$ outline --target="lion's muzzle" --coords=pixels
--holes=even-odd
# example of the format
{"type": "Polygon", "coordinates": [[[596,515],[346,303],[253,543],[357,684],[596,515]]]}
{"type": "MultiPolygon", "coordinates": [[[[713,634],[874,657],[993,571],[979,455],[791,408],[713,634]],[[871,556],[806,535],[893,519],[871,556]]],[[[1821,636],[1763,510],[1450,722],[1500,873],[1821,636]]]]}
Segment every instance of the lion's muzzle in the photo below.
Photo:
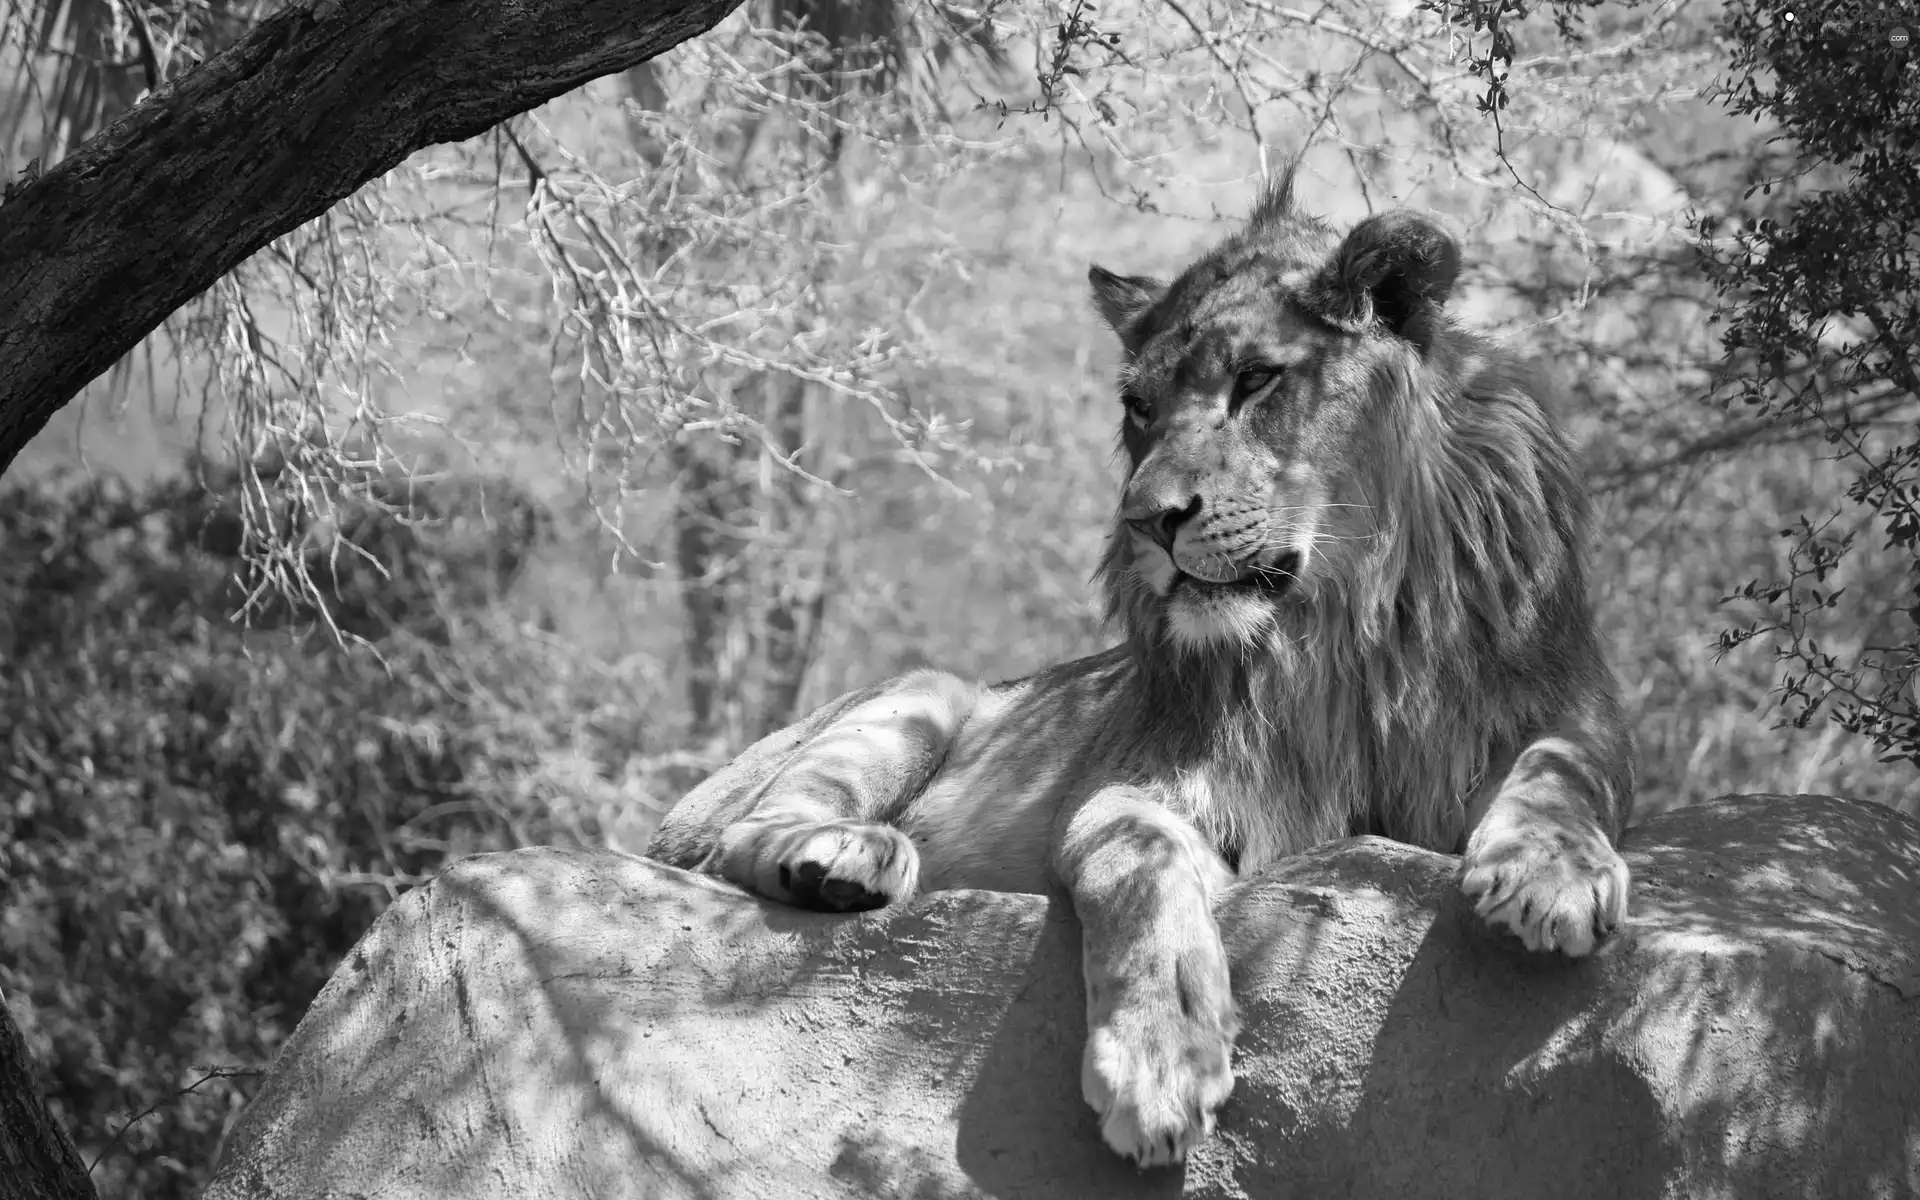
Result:
{"type": "Polygon", "coordinates": [[[1122,514],[1122,520],[1136,533],[1172,555],[1180,527],[1199,513],[1202,505],[1200,497],[1194,496],[1182,502],[1151,501],[1142,505],[1131,505],[1122,514]]]}
{"type": "Polygon", "coordinates": [[[1178,573],[1172,586],[1177,587],[1190,581],[1204,585],[1221,587],[1236,586],[1278,595],[1288,590],[1298,579],[1302,558],[1298,551],[1285,550],[1269,555],[1263,555],[1241,561],[1218,553],[1194,557],[1186,557],[1177,552],[1172,555],[1178,573]]]}
{"type": "Polygon", "coordinates": [[[1240,588],[1273,596],[1287,590],[1298,578],[1307,558],[1305,545],[1296,544],[1302,526],[1276,527],[1263,487],[1230,488],[1221,493],[1194,487],[1190,472],[1167,462],[1157,461],[1146,464],[1129,483],[1119,517],[1133,538],[1135,560],[1143,565],[1142,576],[1159,596],[1168,597],[1185,582],[1216,588],[1240,588]],[[1161,565],[1145,566],[1156,558],[1161,565]]]}

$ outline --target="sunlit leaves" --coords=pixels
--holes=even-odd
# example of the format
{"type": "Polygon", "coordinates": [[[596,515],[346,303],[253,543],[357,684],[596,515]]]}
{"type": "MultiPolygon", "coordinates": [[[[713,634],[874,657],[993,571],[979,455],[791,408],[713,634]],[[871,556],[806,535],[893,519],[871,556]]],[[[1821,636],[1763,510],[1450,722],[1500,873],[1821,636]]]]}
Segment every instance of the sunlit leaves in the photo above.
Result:
{"type": "Polygon", "coordinates": [[[1776,693],[1793,725],[1804,726],[1820,712],[1874,742],[1888,758],[1920,762],[1920,707],[1913,690],[1920,651],[1920,416],[1916,345],[1920,345],[1920,70],[1911,54],[1889,46],[1887,17],[1853,0],[1744,0],[1727,8],[1722,31],[1732,62],[1718,94],[1730,109],[1777,127],[1790,155],[1783,170],[1749,188],[1744,199],[1766,213],[1727,234],[1717,220],[1696,224],[1708,271],[1723,300],[1716,314],[1730,366],[1719,393],[1725,405],[1815,432],[1854,478],[1832,507],[1783,531],[1789,554],[1780,578],[1749,581],[1730,597],[1760,614],[1719,639],[1722,652],[1756,638],[1772,642],[1785,668],[1776,693]],[[1835,586],[1858,576],[1872,587],[1835,586]]]}

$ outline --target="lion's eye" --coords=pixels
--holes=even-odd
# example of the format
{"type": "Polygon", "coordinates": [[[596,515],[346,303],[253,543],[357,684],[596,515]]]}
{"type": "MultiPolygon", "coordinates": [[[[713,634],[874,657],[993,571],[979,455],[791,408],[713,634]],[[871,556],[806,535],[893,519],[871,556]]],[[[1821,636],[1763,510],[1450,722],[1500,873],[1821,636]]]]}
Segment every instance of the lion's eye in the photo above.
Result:
{"type": "Polygon", "coordinates": [[[1267,366],[1256,366],[1244,369],[1236,376],[1234,390],[1234,400],[1244,400],[1252,397],[1265,389],[1278,379],[1282,373],[1280,368],[1267,366]]]}
{"type": "Polygon", "coordinates": [[[1121,398],[1122,402],[1129,417],[1135,424],[1143,428],[1152,422],[1152,409],[1150,403],[1135,393],[1123,392],[1121,398]]]}

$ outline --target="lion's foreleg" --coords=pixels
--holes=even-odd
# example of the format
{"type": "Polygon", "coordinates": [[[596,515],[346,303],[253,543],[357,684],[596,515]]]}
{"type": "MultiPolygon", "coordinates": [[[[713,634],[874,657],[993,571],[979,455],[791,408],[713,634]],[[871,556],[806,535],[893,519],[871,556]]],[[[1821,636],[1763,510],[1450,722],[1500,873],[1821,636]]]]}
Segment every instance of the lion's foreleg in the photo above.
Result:
{"type": "Polygon", "coordinates": [[[1056,837],[1055,864],[1082,924],[1089,1038],[1083,1057],[1083,1094],[1100,1118],[1102,1136],[1112,1149],[1143,1166],[1178,1162],[1211,1132],[1214,1112],[1232,1090],[1231,1049],[1237,1028],[1225,954],[1212,912],[1213,899],[1231,876],[1225,864],[1191,825],[1135,788],[1106,788],[1071,812],[1056,837]]]}
{"type": "Polygon", "coordinates": [[[1460,883],[1484,920],[1515,932],[1532,951],[1556,950],[1574,957],[1587,955],[1626,919],[1630,874],[1615,846],[1632,804],[1631,751],[1623,723],[1613,705],[1596,706],[1602,717],[1571,721],[1523,749],[1503,782],[1480,811],[1472,812],[1460,883]]]}
{"type": "Polygon", "coordinates": [[[903,678],[839,716],[807,743],[766,785],[744,818],[724,827],[700,869],[728,879],[764,896],[803,907],[840,911],[868,910],[909,897],[918,884],[919,862],[916,848],[902,832],[885,823],[933,777],[971,709],[976,691],[971,684],[943,672],[925,671],[903,678]]]}

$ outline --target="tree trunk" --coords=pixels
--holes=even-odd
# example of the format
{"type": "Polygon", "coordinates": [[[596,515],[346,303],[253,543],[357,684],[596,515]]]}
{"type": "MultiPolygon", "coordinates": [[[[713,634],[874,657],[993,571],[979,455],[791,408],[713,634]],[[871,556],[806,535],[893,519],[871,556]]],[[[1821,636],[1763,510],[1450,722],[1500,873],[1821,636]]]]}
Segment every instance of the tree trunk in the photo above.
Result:
{"type": "Polygon", "coordinates": [[[74,1146],[45,1105],[36,1086],[25,1042],[4,1004],[0,1000],[0,1200],[95,1200],[96,1193],[74,1146]]]}
{"type": "MultiPolygon", "coordinates": [[[[761,693],[747,731],[747,740],[756,741],[796,720],[799,697],[816,650],[818,632],[827,599],[829,558],[816,563],[813,556],[801,552],[812,511],[810,485],[794,472],[771,462],[766,497],[766,542],[787,548],[786,555],[763,555],[765,610],[759,633],[763,644],[761,693]]],[[[789,460],[799,457],[806,448],[808,382],[794,377],[779,374],[766,380],[766,427],[774,444],[789,460]]]]}
{"type": "Polygon", "coordinates": [[[747,446],[704,432],[673,444],[671,456],[679,475],[680,497],[674,516],[676,558],[686,623],[684,641],[688,663],[688,695],[697,743],[719,737],[732,746],[740,745],[742,721],[738,712],[748,659],[744,646],[748,573],[753,495],[747,446]]]}
{"type": "Polygon", "coordinates": [[[564,0],[535,4],[485,0],[295,0],[225,52],[162,88],[0,207],[0,474],[61,406],[175,311],[273,238],[293,230],[423,147],[473,136],[602,75],[625,70],[709,29],[739,4],[739,0],[564,0]]]}

